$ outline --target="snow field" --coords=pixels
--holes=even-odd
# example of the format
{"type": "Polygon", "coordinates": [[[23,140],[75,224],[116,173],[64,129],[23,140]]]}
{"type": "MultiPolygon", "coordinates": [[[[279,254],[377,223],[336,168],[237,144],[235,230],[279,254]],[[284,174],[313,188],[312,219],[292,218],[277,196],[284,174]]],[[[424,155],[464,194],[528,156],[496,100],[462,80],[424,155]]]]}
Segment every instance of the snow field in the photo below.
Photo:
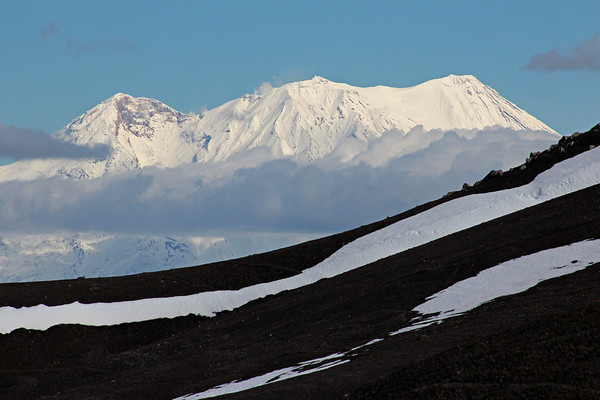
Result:
{"type": "MultiPolygon", "coordinates": [[[[446,319],[460,315],[496,298],[523,292],[545,280],[570,274],[583,269],[590,265],[600,262],[600,240],[578,242],[569,245],[551,249],[513,259],[482,271],[476,276],[460,281],[445,289],[431,296],[412,310],[422,314],[408,326],[389,334],[391,336],[424,328],[435,323],[440,323],[446,319]]],[[[221,385],[200,393],[183,396],[173,400],[196,400],[234,393],[307,374],[321,371],[348,362],[352,353],[379,342],[385,339],[376,339],[347,351],[300,363],[296,366],[284,368],[242,381],[236,381],[221,385]]]]}
{"type": "Polygon", "coordinates": [[[345,363],[351,361],[347,359],[340,359],[345,355],[342,353],[337,353],[329,356],[303,362],[295,366],[276,370],[260,376],[255,377],[242,381],[236,381],[226,384],[214,387],[204,392],[196,394],[191,394],[179,397],[173,400],[194,400],[219,396],[221,395],[240,392],[265,385],[328,369],[345,363]]]}

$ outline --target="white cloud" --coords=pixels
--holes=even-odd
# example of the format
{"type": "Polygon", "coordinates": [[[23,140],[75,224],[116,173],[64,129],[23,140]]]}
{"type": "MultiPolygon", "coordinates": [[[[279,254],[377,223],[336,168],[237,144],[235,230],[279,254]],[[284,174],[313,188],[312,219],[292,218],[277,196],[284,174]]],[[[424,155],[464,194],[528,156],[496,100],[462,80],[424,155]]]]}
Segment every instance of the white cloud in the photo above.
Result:
{"type": "Polygon", "coordinates": [[[60,27],[57,21],[52,21],[45,27],[40,32],[39,40],[42,41],[56,35],[60,32],[60,27]]]}
{"type": "Polygon", "coordinates": [[[545,53],[538,53],[533,56],[527,65],[527,69],[537,69],[548,72],[560,70],[600,70],[600,36],[596,34],[589,38],[581,41],[577,43],[566,51],[561,51],[558,49],[552,49],[545,53]]]}
{"type": "Polygon", "coordinates": [[[39,158],[102,158],[108,156],[108,147],[99,145],[93,148],[74,145],[66,142],[54,140],[51,136],[43,132],[26,128],[16,127],[12,125],[6,126],[0,123],[0,158],[18,159],[39,158]]]}
{"type": "Polygon", "coordinates": [[[343,144],[331,157],[309,165],[300,164],[286,159],[263,162],[269,155],[264,149],[256,149],[237,160],[221,163],[186,166],[169,170],[147,169],[114,177],[83,181],[76,181],[59,178],[43,179],[30,182],[7,182],[0,186],[0,225],[6,231],[34,232],[55,231],[94,231],[151,234],[205,234],[228,231],[313,232],[331,232],[350,228],[398,213],[410,207],[438,197],[449,191],[459,189],[464,182],[472,183],[487,174],[491,169],[508,168],[522,163],[529,152],[544,149],[554,141],[541,133],[490,129],[475,134],[471,132],[425,132],[418,128],[404,136],[392,133],[371,143],[361,151],[355,144],[343,144]],[[426,147],[419,146],[416,139],[427,134],[426,147]],[[340,156],[348,158],[349,162],[339,163],[340,156]],[[410,149],[393,152],[405,145],[410,149]]]}

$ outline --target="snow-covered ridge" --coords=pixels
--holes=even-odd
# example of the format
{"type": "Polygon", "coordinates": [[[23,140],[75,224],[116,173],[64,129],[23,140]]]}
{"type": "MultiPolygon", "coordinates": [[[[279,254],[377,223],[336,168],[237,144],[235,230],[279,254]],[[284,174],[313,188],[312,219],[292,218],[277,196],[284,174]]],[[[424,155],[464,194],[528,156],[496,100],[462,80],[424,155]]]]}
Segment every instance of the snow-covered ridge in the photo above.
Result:
{"type": "Polygon", "coordinates": [[[247,256],[254,253],[269,251],[312,239],[316,235],[304,234],[272,234],[255,232],[251,234],[232,234],[226,238],[221,236],[182,236],[172,237],[151,235],[112,234],[83,232],[81,233],[31,234],[0,233],[0,282],[18,282],[100,277],[127,275],[201,264],[247,256]]]}
{"type": "Polygon", "coordinates": [[[49,307],[42,305],[17,309],[10,307],[0,307],[0,332],[9,332],[20,327],[32,329],[46,329],[57,324],[74,323],[89,325],[110,325],[161,318],[170,318],[192,314],[213,316],[218,312],[235,309],[253,300],[311,284],[320,280],[338,275],[386,257],[496,218],[600,183],[600,148],[591,150],[557,164],[540,175],[532,183],[517,188],[496,192],[468,196],[450,201],[360,238],[343,247],[321,263],[294,276],[276,281],[263,283],[236,290],[224,290],[167,298],[156,298],[110,303],[82,304],[78,303],[49,307]]]}
{"type": "Polygon", "coordinates": [[[321,77],[316,77],[311,80],[291,83],[278,88],[269,88],[257,93],[229,102],[206,113],[197,126],[227,133],[227,135],[212,135],[212,142],[207,149],[207,159],[223,160],[236,151],[259,146],[268,146],[277,156],[294,156],[300,160],[307,161],[317,159],[331,152],[343,138],[351,137],[363,141],[378,137],[391,130],[406,132],[418,125],[427,130],[476,129],[497,126],[520,130],[539,130],[554,133],[551,129],[499,95],[496,91],[469,75],[463,76],[451,75],[445,78],[437,79],[409,88],[396,88],[381,86],[362,88],[329,81],[321,77]]]}
{"type": "Polygon", "coordinates": [[[450,130],[455,129],[478,130],[494,126],[518,130],[534,130],[547,132],[549,137],[558,136],[552,129],[502,97],[493,89],[470,75],[460,76],[452,75],[407,88],[396,88],[381,86],[361,88],[316,77],[310,80],[291,83],[275,88],[265,85],[254,94],[246,95],[199,115],[181,113],[153,99],[132,97],[119,92],[51,135],[56,139],[80,145],[107,144],[112,151],[106,160],[71,160],[59,159],[20,161],[0,168],[0,182],[13,179],[26,180],[55,175],[78,179],[113,175],[149,166],[170,167],[198,162],[221,161],[252,148],[263,147],[268,148],[272,158],[287,157],[303,162],[310,162],[332,153],[344,139],[366,143],[391,131],[406,133],[420,124],[425,130],[450,130]]]}
{"type": "MultiPolygon", "coordinates": [[[[410,325],[389,334],[391,336],[424,328],[435,323],[440,323],[449,318],[463,314],[485,303],[500,297],[521,293],[543,281],[577,272],[600,261],[600,240],[585,241],[542,251],[517,258],[486,269],[476,276],[460,281],[445,289],[432,295],[423,303],[412,310],[424,315],[434,315],[424,319],[417,317],[410,325]]],[[[349,355],[365,349],[386,339],[378,338],[344,352],[340,352],[316,359],[305,361],[293,366],[280,369],[258,376],[240,381],[235,381],[214,387],[203,392],[181,396],[173,400],[199,400],[243,391],[335,367],[350,361],[349,355]]]]}

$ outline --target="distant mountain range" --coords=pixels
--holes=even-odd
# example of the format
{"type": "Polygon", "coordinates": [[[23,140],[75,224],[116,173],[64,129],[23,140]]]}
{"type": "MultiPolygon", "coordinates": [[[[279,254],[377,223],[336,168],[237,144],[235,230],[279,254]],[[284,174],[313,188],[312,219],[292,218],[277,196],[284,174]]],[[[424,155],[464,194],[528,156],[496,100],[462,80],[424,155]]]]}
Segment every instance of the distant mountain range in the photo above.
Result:
{"type": "Polygon", "coordinates": [[[377,87],[362,88],[334,82],[319,77],[274,88],[268,87],[198,115],[181,113],[153,99],[132,97],[120,92],[74,120],[67,126],[52,134],[52,138],[82,146],[107,145],[111,153],[106,159],[78,160],[53,159],[20,161],[0,168],[0,180],[26,180],[57,175],[77,179],[97,178],[151,166],[169,168],[186,164],[222,161],[255,148],[267,149],[270,159],[285,157],[302,162],[310,162],[331,154],[345,140],[364,146],[370,141],[392,131],[405,134],[418,125],[426,130],[479,130],[492,127],[547,132],[549,138],[560,137],[552,129],[502,97],[493,89],[470,75],[461,76],[452,75],[407,88],[377,87]]]}
{"type": "MultiPolygon", "coordinates": [[[[380,215],[374,208],[384,203],[391,213],[436,196],[493,169],[509,167],[558,140],[561,136],[472,76],[451,75],[408,88],[375,87],[359,88],[319,77],[274,88],[265,84],[255,92],[198,115],[181,113],[156,100],[117,93],[51,135],[55,140],[82,146],[108,146],[108,156],[94,159],[33,159],[0,166],[0,184],[4,185],[0,201],[0,218],[5,218],[0,238],[0,282],[7,282],[109,276],[154,271],[234,258],[291,245],[335,231],[314,213],[341,215],[345,204],[355,207],[346,211],[362,222],[380,215]],[[129,224],[156,217],[156,204],[163,204],[162,209],[171,209],[168,220],[189,221],[182,232],[165,227],[146,232],[129,224]],[[288,219],[317,221],[320,227],[280,228],[281,223],[255,227],[264,220],[275,219],[276,212],[296,215],[288,219]],[[225,231],[216,222],[255,212],[251,222],[241,221],[242,232],[225,231]],[[127,217],[139,210],[149,210],[139,218],[127,217]],[[76,224],[95,218],[99,221],[80,227],[76,224]],[[289,164],[260,165],[283,159],[289,164]],[[51,226],[36,226],[44,218],[51,226]],[[208,219],[213,220],[210,231],[205,230],[208,219]],[[272,171],[286,170],[282,178],[272,171]]],[[[344,227],[352,226],[355,220],[344,222],[344,227]]]]}
{"type": "Polygon", "coordinates": [[[50,399],[100,399],[127,398],[193,400],[216,397],[226,399],[504,399],[508,398],[595,399],[600,391],[600,170],[600,124],[589,131],[564,137],[544,151],[532,153],[525,162],[505,171],[492,171],[474,184],[394,216],[344,232],[267,253],[199,266],[122,277],[0,284],[0,394],[7,398],[50,399]]]}

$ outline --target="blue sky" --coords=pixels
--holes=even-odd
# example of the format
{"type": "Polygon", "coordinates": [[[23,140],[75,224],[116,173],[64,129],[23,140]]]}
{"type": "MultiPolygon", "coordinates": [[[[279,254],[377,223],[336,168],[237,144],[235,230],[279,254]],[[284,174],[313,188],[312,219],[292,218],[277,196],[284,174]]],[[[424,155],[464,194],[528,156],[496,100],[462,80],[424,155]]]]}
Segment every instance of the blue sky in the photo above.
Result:
{"type": "Polygon", "coordinates": [[[278,84],[319,75],[331,80],[359,86],[383,85],[405,87],[450,74],[472,74],[527,111],[563,134],[586,130],[600,121],[600,1],[368,1],[94,1],[56,1],[0,0],[0,123],[52,132],[116,92],[155,98],[182,112],[211,108],[255,90],[265,81],[278,84]]]}

